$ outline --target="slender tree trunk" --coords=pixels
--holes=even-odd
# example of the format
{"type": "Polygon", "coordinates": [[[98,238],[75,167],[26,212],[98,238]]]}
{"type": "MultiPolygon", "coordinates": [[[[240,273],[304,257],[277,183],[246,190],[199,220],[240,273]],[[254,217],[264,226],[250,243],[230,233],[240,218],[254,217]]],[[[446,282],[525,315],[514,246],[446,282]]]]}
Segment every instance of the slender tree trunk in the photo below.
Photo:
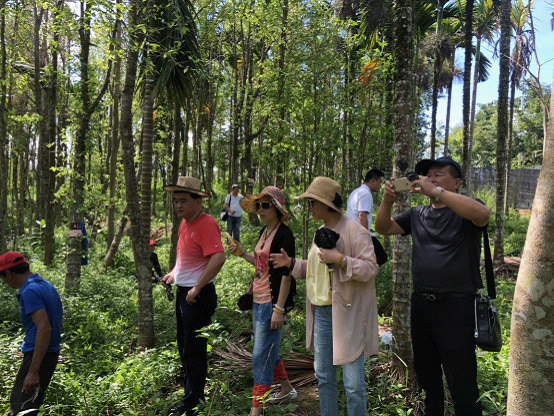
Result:
{"type": "Polygon", "coordinates": [[[511,192],[510,182],[511,170],[512,150],[513,142],[513,121],[514,113],[516,82],[512,73],[511,81],[511,85],[509,109],[508,143],[507,149],[506,162],[506,170],[505,193],[504,214],[507,219],[509,215],[511,192]]]}
{"type": "Polygon", "coordinates": [[[543,164],[541,169],[533,204],[533,208],[515,290],[511,324],[510,347],[510,361],[507,410],[507,416],[550,416],[554,414],[554,361],[551,356],[554,349],[554,304],[552,300],[552,277],[554,273],[554,240],[552,236],[554,229],[554,147],[554,95],[550,95],[550,106],[549,129],[544,148],[543,164]]]}
{"type": "MultiPolygon", "coordinates": [[[[112,130],[111,131],[111,146],[109,192],[108,223],[107,240],[108,249],[110,249],[115,233],[116,192],[117,190],[117,168],[119,157],[120,140],[119,135],[120,131],[119,126],[119,114],[121,86],[121,58],[118,54],[114,63],[114,70],[113,83],[111,91],[112,100],[111,117],[112,130]]],[[[118,32],[117,43],[120,37],[118,32]]]]}
{"type": "Polygon", "coordinates": [[[104,271],[113,266],[113,260],[117,252],[122,238],[124,233],[125,228],[128,222],[128,218],[126,212],[124,212],[113,238],[112,238],[110,246],[104,258],[104,271]]]}
{"type": "Polygon", "coordinates": [[[149,262],[148,247],[148,242],[144,235],[141,223],[141,213],[139,195],[134,163],[135,153],[133,135],[133,98],[136,81],[136,75],[138,55],[138,47],[141,43],[137,29],[140,2],[132,0],[129,6],[131,19],[130,30],[131,45],[127,53],[125,79],[122,93],[120,126],[121,130],[122,158],[124,165],[126,198],[131,225],[131,236],[133,244],[133,254],[135,263],[139,294],[138,299],[138,347],[144,349],[153,347],[155,343],[155,338],[153,320],[152,284],[149,280],[151,269],[149,262]]]}
{"type": "MultiPolygon", "coordinates": [[[[179,165],[181,140],[185,140],[184,147],[187,147],[186,138],[183,134],[183,124],[181,116],[181,109],[179,105],[175,103],[174,116],[174,140],[173,153],[171,167],[172,165],[170,183],[172,184],[176,184],[179,176],[179,165]]],[[[170,271],[174,268],[176,261],[176,249],[178,241],[178,230],[181,220],[175,213],[173,207],[173,203],[168,204],[170,210],[172,222],[171,239],[171,245],[169,263],[170,271]]]]}
{"type": "Polygon", "coordinates": [[[7,217],[8,174],[6,152],[8,142],[7,139],[6,113],[7,88],[6,83],[6,51],[5,24],[6,0],[0,2],[0,80],[2,80],[0,87],[0,166],[3,166],[0,170],[0,252],[3,253],[7,251],[7,241],[5,233],[5,220],[7,217]]]}
{"type": "Polygon", "coordinates": [[[474,0],[466,0],[465,11],[464,45],[465,51],[463,90],[463,120],[462,157],[462,169],[464,184],[462,189],[469,190],[470,182],[470,177],[471,161],[469,153],[469,133],[470,111],[470,98],[471,78],[472,56],[473,17],[473,12],[474,0]]]}
{"type": "MultiPolygon", "coordinates": [[[[444,140],[444,146],[443,155],[448,157],[449,153],[449,137],[450,123],[451,111],[452,93],[453,77],[454,79],[453,73],[449,78],[447,89],[447,101],[446,120],[444,140]]],[[[451,60],[454,62],[454,55],[451,60]]]]}
{"type": "Polygon", "coordinates": [[[506,170],[506,147],[508,132],[508,94],[510,74],[510,40],[511,22],[510,18],[511,4],[511,0],[502,0],[501,9],[501,18],[500,23],[501,27],[500,44],[500,64],[499,87],[497,136],[496,185],[496,228],[494,246],[494,253],[493,257],[495,264],[499,264],[503,263],[504,253],[504,209],[506,170]]]}
{"type": "MultiPolygon", "coordinates": [[[[480,50],[481,46],[481,37],[476,35],[476,46],[475,61],[473,77],[473,84],[471,104],[470,117],[470,126],[467,147],[467,157],[471,165],[472,157],[473,137],[475,120],[476,104],[478,83],[479,81],[480,50]]],[[[466,181],[466,187],[468,194],[471,194],[470,183],[466,181]]]]}
{"type": "MultiPolygon", "coordinates": [[[[412,97],[413,75],[413,44],[414,40],[413,23],[413,0],[402,0],[397,2],[395,13],[395,72],[394,135],[395,139],[394,148],[394,154],[397,159],[404,158],[412,162],[412,123],[413,101],[412,97]]],[[[407,373],[410,377],[413,373],[413,361],[410,326],[410,309],[411,279],[410,267],[411,255],[410,242],[408,237],[396,236],[394,240],[393,263],[393,333],[395,341],[393,348],[393,358],[392,362],[395,373],[403,380],[407,373]]],[[[409,193],[404,193],[402,197],[395,203],[394,212],[402,212],[410,207],[409,193]]],[[[394,170],[395,176],[400,176],[400,172],[394,170]]]]}

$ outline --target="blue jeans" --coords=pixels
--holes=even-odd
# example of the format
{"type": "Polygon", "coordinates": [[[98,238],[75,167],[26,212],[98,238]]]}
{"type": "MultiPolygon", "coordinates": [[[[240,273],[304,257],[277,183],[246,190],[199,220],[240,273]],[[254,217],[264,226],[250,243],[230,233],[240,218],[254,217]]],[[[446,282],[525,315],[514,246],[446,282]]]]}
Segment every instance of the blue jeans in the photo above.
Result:
{"type": "MultiPolygon", "coordinates": [[[[327,306],[316,306],[314,320],[314,341],[315,353],[314,366],[318,384],[321,416],[335,416],[339,414],[338,405],[336,372],[337,368],[333,364],[332,314],[332,305],[327,306]]],[[[367,412],[367,405],[364,360],[364,352],[353,362],[342,365],[344,386],[346,391],[348,416],[365,416],[367,412]]]]}
{"type": "Polygon", "coordinates": [[[271,319],[273,311],[273,307],[271,302],[260,304],[253,302],[253,320],[254,346],[252,358],[252,365],[253,379],[255,384],[266,385],[271,385],[273,381],[273,372],[275,365],[282,359],[279,355],[279,348],[281,337],[282,327],[274,330],[270,330],[271,319]]]}
{"type": "Polygon", "coordinates": [[[228,233],[233,236],[234,240],[235,240],[240,243],[240,233],[241,217],[236,217],[229,215],[227,219],[227,233],[228,233]]]}

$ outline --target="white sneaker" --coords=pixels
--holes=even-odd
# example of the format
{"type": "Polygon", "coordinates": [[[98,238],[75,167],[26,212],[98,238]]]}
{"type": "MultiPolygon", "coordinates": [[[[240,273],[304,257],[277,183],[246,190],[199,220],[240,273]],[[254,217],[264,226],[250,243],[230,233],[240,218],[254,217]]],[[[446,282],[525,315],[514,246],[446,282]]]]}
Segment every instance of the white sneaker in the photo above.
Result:
{"type": "Polygon", "coordinates": [[[298,394],[296,390],[293,388],[292,390],[287,393],[287,394],[280,397],[278,397],[279,392],[275,392],[271,394],[270,395],[269,403],[274,404],[280,403],[284,401],[291,401],[297,398],[298,394]]]}

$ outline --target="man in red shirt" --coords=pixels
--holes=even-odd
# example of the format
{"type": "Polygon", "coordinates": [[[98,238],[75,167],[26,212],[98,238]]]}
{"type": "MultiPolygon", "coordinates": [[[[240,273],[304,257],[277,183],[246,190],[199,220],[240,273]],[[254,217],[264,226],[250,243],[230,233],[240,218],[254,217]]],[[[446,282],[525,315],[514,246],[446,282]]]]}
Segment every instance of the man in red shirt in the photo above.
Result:
{"type": "Polygon", "coordinates": [[[200,190],[200,180],[190,177],[179,177],[177,184],[165,186],[164,191],[173,193],[173,203],[176,215],[183,219],[179,228],[176,263],[174,269],[162,279],[167,283],[175,283],[177,290],[176,312],[178,349],[185,376],[185,393],[181,402],[170,411],[171,415],[196,415],[194,408],[203,400],[207,371],[207,338],[198,336],[198,329],[210,324],[217,305],[217,296],[213,282],[226,260],[219,227],[215,219],[202,210],[202,198],[209,198],[209,194],[200,190]]]}

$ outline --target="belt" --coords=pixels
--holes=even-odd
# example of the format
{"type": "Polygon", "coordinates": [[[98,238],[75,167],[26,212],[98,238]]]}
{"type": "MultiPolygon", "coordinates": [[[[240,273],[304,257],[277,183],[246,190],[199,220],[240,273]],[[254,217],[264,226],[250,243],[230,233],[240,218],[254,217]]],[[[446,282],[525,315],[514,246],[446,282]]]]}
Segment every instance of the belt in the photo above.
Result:
{"type": "Polygon", "coordinates": [[[431,302],[448,299],[455,298],[459,298],[473,296],[476,294],[472,292],[468,293],[456,293],[452,292],[444,293],[431,293],[433,292],[425,293],[420,292],[414,290],[414,294],[427,301],[431,301],[431,302]]]}
{"type": "MultiPolygon", "coordinates": [[[[188,293],[188,291],[193,287],[175,286],[177,287],[177,291],[183,293],[188,293]]],[[[209,285],[213,285],[213,282],[211,282],[207,284],[202,288],[202,290],[205,288],[211,286],[209,285]]]]}

